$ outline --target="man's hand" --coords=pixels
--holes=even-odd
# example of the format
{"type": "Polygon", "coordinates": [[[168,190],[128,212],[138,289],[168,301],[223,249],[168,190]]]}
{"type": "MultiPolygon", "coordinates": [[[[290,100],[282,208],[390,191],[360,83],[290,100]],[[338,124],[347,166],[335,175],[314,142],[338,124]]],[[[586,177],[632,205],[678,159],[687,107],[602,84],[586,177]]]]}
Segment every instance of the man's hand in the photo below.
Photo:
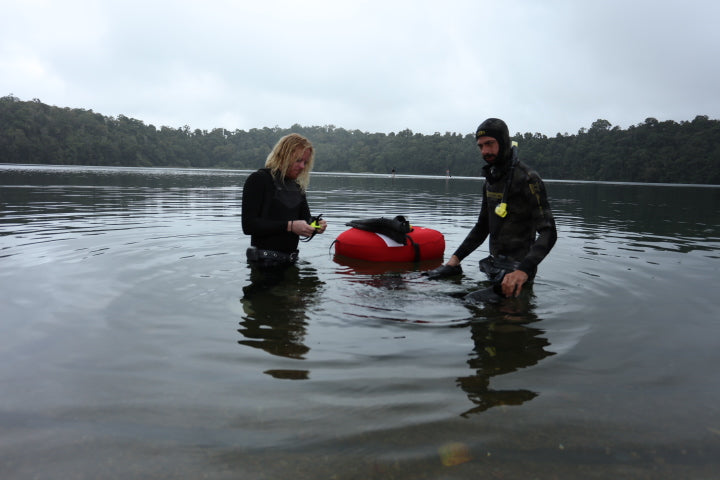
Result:
{"type": "Polygon", "coordinates": [[[454,265],[454,266],[446,264],[439,267],[433,270],[425,272],[421,275],[427,275],[429,279],[437,279],[462,274],[462,267],[459,265],[454,265]]]}
{"type": "Polygon", "coordinates": [[[503,294],[507,297],[518,297],[522,290],[522,287],[528,278],[528,275],[524,272],[520,270],[517,270],[505,275],[501,284],[503,294]]]}

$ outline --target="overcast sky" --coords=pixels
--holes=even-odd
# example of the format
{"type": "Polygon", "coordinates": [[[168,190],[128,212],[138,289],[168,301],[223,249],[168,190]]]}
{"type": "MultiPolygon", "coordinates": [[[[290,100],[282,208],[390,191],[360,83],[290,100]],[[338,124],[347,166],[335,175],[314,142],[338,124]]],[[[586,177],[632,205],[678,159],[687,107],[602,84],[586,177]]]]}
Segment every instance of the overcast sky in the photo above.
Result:
{"type": "Polygon", "coordinates": [[[35,98],[54,106],[89,109],[107,116],[125,115],[155,126],[240,129],[327,125],[368,132],[471,133],[485,117],[503,117],[512,132],[573,133],[601,118],[624,129],[648,119],[684,121],[703,114],[717,120],[720,114],[720,2],[708,0],[592,0],[449,0],[375,1],[313,0],[297,1],[249,0],[143,1],[125,0],[0,0],[0,96],[12,94],[24,101],[35,98]]]}

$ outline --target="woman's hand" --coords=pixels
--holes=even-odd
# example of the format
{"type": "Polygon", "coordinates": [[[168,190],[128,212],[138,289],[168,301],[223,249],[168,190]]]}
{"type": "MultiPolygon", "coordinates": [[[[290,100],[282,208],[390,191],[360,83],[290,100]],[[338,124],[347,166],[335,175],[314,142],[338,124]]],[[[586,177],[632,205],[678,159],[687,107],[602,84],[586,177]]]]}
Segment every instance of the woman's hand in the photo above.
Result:
{"type": "Polygon", "coordinates": [[[315,232],[315,228],[313,227],[304,220],[294,220],[288,222],[289,230],[297,235],[304,237],[309,237],[315,232]]]}
{"type": "Polygon", "coordinates": [[[288,222],[288,231],[304,237],[308,237],[316,233],[324,233],[327,227],[327,223],[324,219],[320,219],[317,223],[320,227],[316,228],[309,224],[304,220],[294,220],[288,222]]]}

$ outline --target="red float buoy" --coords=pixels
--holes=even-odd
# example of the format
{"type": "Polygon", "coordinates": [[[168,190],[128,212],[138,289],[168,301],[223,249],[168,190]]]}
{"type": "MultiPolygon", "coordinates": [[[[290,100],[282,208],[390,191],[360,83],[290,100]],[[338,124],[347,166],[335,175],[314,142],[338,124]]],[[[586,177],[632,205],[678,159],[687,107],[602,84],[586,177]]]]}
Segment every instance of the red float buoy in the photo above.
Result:
{"type": "Polygon", "coordinates": [[[435,259],[443,257],[445,245],[444,236],[437,230],[415,226],[406,236],[404,245],[384,235],[356,228],[351,228],[340,234],[334,242],[336,254],[351,258],[376,262],[410,262],[435,259]]]}

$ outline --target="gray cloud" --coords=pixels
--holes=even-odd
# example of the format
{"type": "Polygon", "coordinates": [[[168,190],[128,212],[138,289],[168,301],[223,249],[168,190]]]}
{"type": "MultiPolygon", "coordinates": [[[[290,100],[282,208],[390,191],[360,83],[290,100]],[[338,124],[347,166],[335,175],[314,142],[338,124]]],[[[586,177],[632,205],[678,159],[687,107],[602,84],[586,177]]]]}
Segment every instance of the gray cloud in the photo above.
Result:
{"type": "Polygon", "coordinates": [[[504,117],[513,132],[574,133],[600,117],[624,128],[650,118],[689,120],[700,114],[718,118],[720,98],[716,93],[720,39],[715,24],[720,15],[720,4],[690,0],[681,5],[665,1],[598,1],[591,4],[567,0],[494,2],[460,1],[436,2],[424,1],[308,2],[156,1],[39,1],[17,2],[1,0],[3,17],[0,21],[0,95],[13,94],[24,99],[38,98],[52,105],[86,108],[108,115],[123,114],[157,126],[240,129],[280,126],[329,124],[362,131],[471,132],[485,116],[504,117]]]}

